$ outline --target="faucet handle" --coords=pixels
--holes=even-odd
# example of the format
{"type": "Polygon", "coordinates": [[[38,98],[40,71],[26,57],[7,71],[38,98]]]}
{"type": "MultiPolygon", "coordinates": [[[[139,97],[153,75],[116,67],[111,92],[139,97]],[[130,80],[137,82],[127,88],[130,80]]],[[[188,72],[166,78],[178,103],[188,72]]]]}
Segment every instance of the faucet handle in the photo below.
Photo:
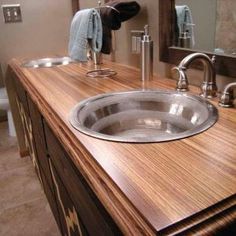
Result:
{"type": "Polygon", "coordinates": [[[211,60],[213,64],[214,66],[216,62],[216,55],[214,54],[211,59],[211,60]]]}
{"type": "Polygon", "coordinates": [[[219,106],[227,108],[233,107],[233,98],[232,94],[231,94],[228,92],[222,92],[224,93],[220,96],[219,105],[219,106]]]}
{"type": "Polygon", "coordinates": [[[222,107],[233,107],[234,105],[234,90],[236,87],[236,82],[232,82],[232,83],[227,84],[224,89],[220,98],[219,105],[222,107]]]}
{"type": "Polygon", "coordinates": [[[179,77],[177,81],[176,90],[181,92],[185,92],[189,90],[188,85],[188,81],[187,76],[185,72],[186,68],[184,67],[174,67],[173,66],[172,71],[177,71],[179,77]]]}

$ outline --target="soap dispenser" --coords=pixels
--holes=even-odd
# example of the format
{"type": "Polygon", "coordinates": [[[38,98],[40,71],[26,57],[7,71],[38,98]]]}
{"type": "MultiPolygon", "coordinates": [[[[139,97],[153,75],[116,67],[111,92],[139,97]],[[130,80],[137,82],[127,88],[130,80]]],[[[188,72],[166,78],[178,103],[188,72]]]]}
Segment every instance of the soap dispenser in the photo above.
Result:
{"type": "Polygon", "coordinates": [[[183,48],[191,48],[191,40],[190,33],[188,27],[193,25],[194,24],[187,23],[183,23],[181,29],[182,27],[182,32],[180,33],[179,40],[179,46],[183,48]]]}
{"type": "Polygon", "coordinates": [[[191,36],[190,38],[189,33],[186,29],[186,31],[181,33],[179,39],[179,46],[183,48],[191,48],[191,36]]]}
{"type": "Polygon", "coordinates": [[[144,29],[144,33],[143,38],[141,42],[141,71],[142,81],[147,81],[152,80],[153,76],[153,42],[149,34],[149,26],[147,25],[145,25],[144,29]]]}

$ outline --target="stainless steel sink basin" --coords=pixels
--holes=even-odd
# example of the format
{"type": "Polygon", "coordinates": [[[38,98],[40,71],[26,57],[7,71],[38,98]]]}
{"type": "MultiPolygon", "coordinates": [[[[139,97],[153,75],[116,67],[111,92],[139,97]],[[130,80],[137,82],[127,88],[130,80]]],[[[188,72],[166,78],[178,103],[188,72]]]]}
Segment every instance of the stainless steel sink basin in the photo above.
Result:
{"type": "Polygon", "coordinates": [[[33,68],[42,68],[46,67],[47,68],[57,66],[63,65],[67,65],[71,63],[76,63],[71,58],[67,57],[60,57],[58,58],[45,58],[33,60],[28,61],[22,64],[22,67],[33,68]]]}
{"type": "Polygon", "coordinates": [[[106,94],[102,94],[85,100],[76,105],[72,110],[69,117],[69,121],[74,128],[85,134],[101,139],[113,141],[139,143],[158,142],[180,139],[194,135],[204,131],[213,125],[217,121],[218,115],[217,109],[210,103],[203,98],[196,96],[172,91],[150,90],[144,91],[132,91],[106,94]]]}

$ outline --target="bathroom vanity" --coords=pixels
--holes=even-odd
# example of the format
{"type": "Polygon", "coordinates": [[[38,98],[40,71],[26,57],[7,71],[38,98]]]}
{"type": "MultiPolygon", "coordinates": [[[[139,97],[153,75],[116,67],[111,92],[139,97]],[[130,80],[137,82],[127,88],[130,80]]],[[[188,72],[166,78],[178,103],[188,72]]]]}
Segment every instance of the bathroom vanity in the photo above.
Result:
{"type": "MultiPolygon", "coordinates": [[[[10,98],[19,144],[20,153],[23,157],[29,152],[37,173],[46,195],[57,223],[63,235],[174,235],[178,233],[185,235],[232,235],[236,233],[236,109],[226,109],[218,107],[219,113],[219,120],[215,125],[203,133],[184,139],[161,143],[137,144],[113,142],[93,138],[79,132],[72,127],[68,120],[71,109],[79,102],[89,97],[104,93],[144,88],[175,90],[175,81],[163,78],[156,78],[152,81],[142,84],[139,71],[133,68],[109,62],[103,66],[115,69],[118,73],[115,77],[104,79],[89,78],[84,75],[94,65],[84,64],[72,64],[60,67],[35,69],[21,67],[22,60],[12,60],[9,65],[6,83],[10,98]]],[[[199,88],[189,86],[192,93],[199,93],[199,88]]],[[[217,99],[211,102],[217,106],[217,99]]]]}

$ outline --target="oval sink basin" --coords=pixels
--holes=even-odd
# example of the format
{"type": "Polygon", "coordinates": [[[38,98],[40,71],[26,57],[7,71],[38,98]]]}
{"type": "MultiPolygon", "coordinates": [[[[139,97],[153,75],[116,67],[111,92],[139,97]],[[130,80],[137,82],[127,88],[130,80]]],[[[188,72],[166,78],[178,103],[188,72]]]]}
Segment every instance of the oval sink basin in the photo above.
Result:
{"type": "Polygon", "coordinates": [[[138,143],[160,142],[174,140],[188,137],[204,131],[213,125],[217,121],[218,115],[217,109],[210,103],[201,97],[172,91],[152,90],[146,90],[144,91],[132,91],[115,93],[103,94],[82,101],[73,108],[70,114],[69,121],[74,128],[85,134],[101,139],[112,141],[138,143]]]}
{"type": "Polygon", "coordinates": [[[22,64],[22,67],[33,68],[46,68],[58,66],[65,65],[67,65],[71,63],[76,63],[71,58],[67,57],[60,57],[58,58],[45,58],[33,60],[28,61],[22,64]]]}

